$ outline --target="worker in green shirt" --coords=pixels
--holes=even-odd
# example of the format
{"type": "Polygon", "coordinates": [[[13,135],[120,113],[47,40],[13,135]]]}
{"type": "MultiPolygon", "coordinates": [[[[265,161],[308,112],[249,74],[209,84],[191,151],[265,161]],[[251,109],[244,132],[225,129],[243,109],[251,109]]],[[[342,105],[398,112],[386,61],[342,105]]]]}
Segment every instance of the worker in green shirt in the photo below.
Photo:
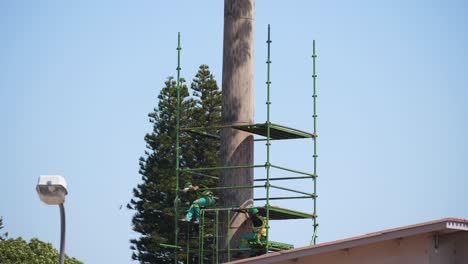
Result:
{"type": "Polygon", "coordinates": [[[245,249],[250,248],[250,256],[257,256],[265,253],[265,246],[267,242],[266,233],[266,222],[263,216],[260,215],[258,208],[253,207],[246,210],[247,217],[252,223],[254,233],[248,234],[243,236],[241,240],[240,248],[245,249]]]}
{"type": "MultiPolygon", "coordinates": [[[[185,218],[179,220],[187,222],[191,222],[194,217],[195,219],[193,223],[198,224],[200,221],[200,212],[201,208],[207,208],[215,206],[217,198],[219,197],[214,196],[212,192],[208,190],[202,192],[201,197],[195,200],[191,205],[185,217],[185,218]]],[[[186,183],[186,185],[188,190],[196,188],[196,190],[199,190],[198,186],[192,186],[191,183],[188,187],[186,183]]],[[[185,187],[184,190],[186,189],[185,187]]]]}

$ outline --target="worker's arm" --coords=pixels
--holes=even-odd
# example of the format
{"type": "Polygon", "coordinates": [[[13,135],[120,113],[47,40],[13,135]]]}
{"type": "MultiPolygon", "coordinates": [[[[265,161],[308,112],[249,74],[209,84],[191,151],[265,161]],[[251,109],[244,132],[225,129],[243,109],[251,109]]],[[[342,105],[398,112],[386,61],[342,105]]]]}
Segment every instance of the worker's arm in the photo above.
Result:
{"type": "Polygon", "coordinates": [[[199,188],[199,186],[195,186],[191,185],[183,189],[183,192],[188,193],[186,192],[193,191],[197,191],[199,188]]]}

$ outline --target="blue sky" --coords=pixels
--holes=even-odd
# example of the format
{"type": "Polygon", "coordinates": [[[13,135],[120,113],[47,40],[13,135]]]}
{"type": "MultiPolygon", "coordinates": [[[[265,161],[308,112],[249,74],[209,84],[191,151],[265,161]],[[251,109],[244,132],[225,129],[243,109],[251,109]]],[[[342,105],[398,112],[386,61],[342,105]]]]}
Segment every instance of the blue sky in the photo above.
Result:
{"type": "MultiPolygon", "coordinates": [[[[385,229],[447,217],[468,218],[466,161],[468,157],[467,120],[468,78],[468,5],[463,1],[337,1],[318,1],[298,0],[293,2],[257,0],[255,27],[255,117],[257,122],[265,122],[266,28],[271,23],[272,37],[272,122],[312,131],[311,69],[312,39],[317,40],[318,106],[318,185],[319,243],[385,229]]],[[[59,246],[59,209],[41,203],[35,191],[38,175],[59,174],[66,176],[70,191],[66,201],[67,225],[67,253],[89,263],[131,263],[128,239],[138,236],[130,230],[132,211],[124,209],[132,194],[131,189],[139,183],[138,160],[145,148],[144,136],[151,128],[147,115],[157,103],[157,95],[167,76],[175,75],[177,32],[182,34],[182,76],[191,81],[200,64],[209,64],[221,87],[222,57],[223,1],[18,1],[0,2],[0,161],[1,175],[0,214],[11,237],[39,238],[59,246]]],[[[312,170],[312,143],[296,141],[289,144],[275,142],[272,147],[272,163],[308,171],[312,170]]],[[[312,230],[310,221],[272,223],[271,239],[301,246],[309,244],[312,230]]],[[[278,205],[304,211],[312,210],[310,202],[289,201],[278,205]]],[[[256,143],[256,163],[263,163],[266,157],[263,145],[256,143]]],[[[311,182],[285,184],[311,190],[311,182]]]]}

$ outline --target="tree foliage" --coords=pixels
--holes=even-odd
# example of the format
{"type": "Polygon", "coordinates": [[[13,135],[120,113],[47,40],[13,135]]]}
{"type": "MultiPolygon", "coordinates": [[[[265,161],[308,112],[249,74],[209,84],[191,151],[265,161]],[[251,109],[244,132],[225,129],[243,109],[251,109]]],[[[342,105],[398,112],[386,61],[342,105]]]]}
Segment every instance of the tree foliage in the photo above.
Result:
{"type": "MultiPolygon", "coordinates": [[[[11,238],[9,239],[3,238],[0,242],[0,263],[5,264],[14,264],[18,263],[33,264],[54,264],[58,262],[59,258],[59,252],[53,247],[51,243],[47,243],[42,241],[37,238],[32,238],[29,243],[20,237],[15,239],[11,238]]],[[[82,264],[84,263],[76,259],[65,256],[65,264],[82,264]]],[[[3,228],[2,222],[0,217],[0,229],[3,228]]]]}
{"type": "MultiPolygon", "coordinates": [[[[36,238],[32,238],[29,243],[20,237],[15,239],[8,239],[4,241],[0,242],[0,263],[5,264],[21,263],[34,264],[54,264],[58,262],[59,258],[59,252],[53,247],[51,243],[46,243],[36,238]]],[[[65,264],[82,264],[82,262],[76,259],[65,256],[65,264]]]]}
{"type": "MultiPolygon", "coordinates": [[[[174,244],[175,236],[174,202],[176,197],[175,188],[176,148],[176,120],[177,98],[177,81],[170,76],[161,90],[158,99],[158,106],[149,115],[149,120],[153,125],[153,131],[145,135],[146,148],[145,155],[140,158],[140,172],[143,182],[133,189],[134,197],[126,207],[135,211],[132,221],[134,231],[140,233],[140,237],[131,240],[132,258],[143,263],[173,263],[174,251],[160,244],[174,244]]],[[[185,81],[181,78],[180,87],[181,109],[180,123],[181,127],[190,127],[201,126],[210,127],[219,124],[221,115],[221,94],[216,82],[207,65],[201,65],[190,87],[193,92],[191,97],[185,81]]],[[[200,167],[217,166],[219,162],[219,141],[194,134],[180,133],[180,167],[200,167]]],[[[185,181],[190,181],[194,184],[204,186],[212,186],[217,185],[217,180],[197,175],[181,174],[179,186],[183,186],[185,181]]],[[[187,241],[183,235],[188,231],[180,229],[179,245],[185,247],[187,241]]],[[[216,133],[216,129],[207,127],[207,132],[216,133]]],[[[188,206],[188,201],[184,200],[180,205],[181,207],[188,206]]],[[[197,241],[192,241],[190,246],[195,247],[197,241]]],[[[180,211],[179,218],[183,217],[184,212],[180,211]]],[[[187,230],[191,233],[197,232],[194,230],[187,230]]],[[[193,261],[197,256],[191,256],[193,261]]],[[[183,259],[182,255],[178,258],[183,259]]]]}
{"type": "MultiPolygon", "coordinates": [[[[215,135],[219,134],[218,128],[214,128],[213,126],[219,125],[221,121],[221,93],[216,82],[207,65],[201,65],[198,72],[193,80],[191,86],[196,103],[196,107],[194,111],[195,120],[193,125],[197,127],[205,127],[208,134],[215,135]]],[[[195,165],[199,167],[204,167],[215,166],[219,164],[220,156],[219,157],[220,145],[219,140],[214,140],[210,137],[193,135],[192,138],[194,143],[195,165]]]]}

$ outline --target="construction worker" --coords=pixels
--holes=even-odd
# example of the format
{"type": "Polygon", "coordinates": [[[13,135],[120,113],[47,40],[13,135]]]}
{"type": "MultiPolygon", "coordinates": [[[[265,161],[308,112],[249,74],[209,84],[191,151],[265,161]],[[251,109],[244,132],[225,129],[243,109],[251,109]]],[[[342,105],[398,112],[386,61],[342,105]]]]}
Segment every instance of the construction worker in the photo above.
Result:
{"type": "Polygon", "coordinates": [[[214,196],[212,192],[208,190],[207,190],[202,193],[202,197],[199,198],[194,201],[188,210],[188,211],[185,218],[179,220],[187,222],[191,222],[194,217],[195,219],[194,223],[197,224],[200,222],[200,208],[204,208],[213,207],[216,203],[216,199],[217,201],[218,197],[214,196]]]}
{"type": "Polygon", "coordinates": [[[199,186],[195,186],[189,181],[185,183],[184,186],[183,192],[185,193],[194,192],[198,190],[199,188],[199,186]]]}
{"type": "Polygon", "coordinates": [[[263,216],[260,215],[258,208],[252,207],[254,208],[250,208],[246,211],[247,215],[247,218],[252,222],[253,228],[254,233],[248,234],[243,236],[241,240],[240,248],[245,249],[250,248],[250,256],[256,256],[260,255],[264,253],[265,246],[267,242],[266,233],[266,222],[263,216]]]}
{"type": "Polygon", "coordinates": [[[179,203],[183,203],[187,206],[188,206],[192,203],[189,201],[192,201],[196,199],[198,195],[197,196],[197,191],[201,188],[198,186],[194,185],[189,181],[187,181],[184,185],[183,189],[181,191],[180,195],[178,195],[174,201],[174,204],[177,200],[179,203]]]}

